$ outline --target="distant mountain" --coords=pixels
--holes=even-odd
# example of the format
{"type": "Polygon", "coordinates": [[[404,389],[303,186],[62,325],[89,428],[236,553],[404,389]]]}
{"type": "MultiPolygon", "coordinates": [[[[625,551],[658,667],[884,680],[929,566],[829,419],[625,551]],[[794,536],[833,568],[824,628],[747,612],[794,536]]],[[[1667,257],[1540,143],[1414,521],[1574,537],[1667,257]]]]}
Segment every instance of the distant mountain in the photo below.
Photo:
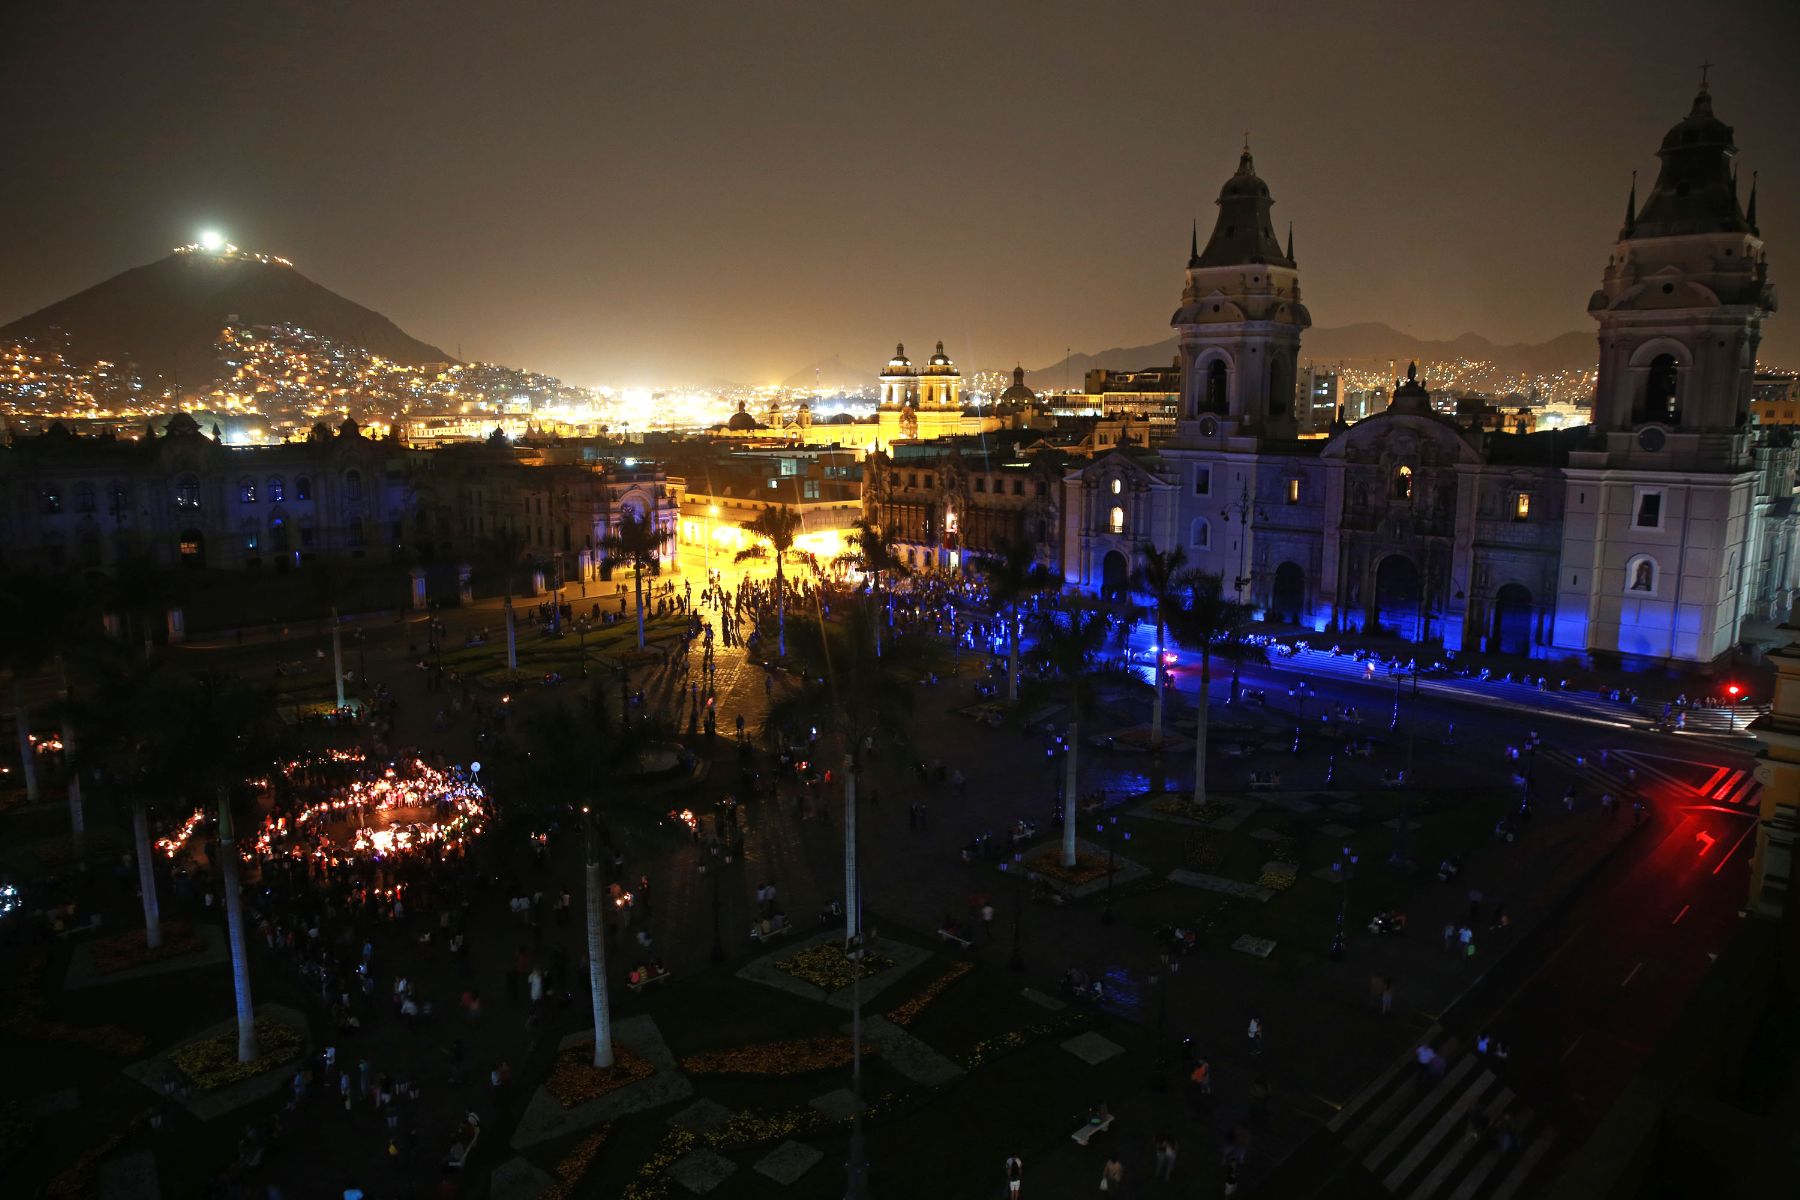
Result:
{"type": "MultiPolygon", "coordinates": [[[[1598,356],[1593,332],[1571,332],[1542,343],[1499,345],[1477,334],[1466,333],[1452,340],[1423,340],[1378,322],[1366,322],[1344,327],[1308,330],[1301,339],[1301,361],[1322,365],[1341,363],[1369,368],[1393,360],[1398,367],[1413,358],[1425,362],[1465,359],[1493,361],[1505,373],[1546,374],[1565,369],[1579,370],[1593,367],[1598,356]]],[[[1094,354],[1078,354],[1028,373],[1028,382],[1040,389],[1080,386],[1087,369],[1131,370],[1171,364],[1177,351],[1174,337],[1148,345],[1110,349],[1094,354]]]]}
{"type": "Polygon", "coordinates": [[[60,346],[70,362],[135,362],[144,373],[200,382],[217,372],[215,341],[229,317],[248,325],[296,325],[343,345],[357,346],[383,358],[410,365],[454,361],[443,350],[410,337],[384,316],[325,289],[285,263],[257,255],[178,251],[156,262],[124,272],[0,328],[0,336],[32,337],[60,346]]]}
{"type": "Polygon", "coordinates": [[[853,392],[872,385],[878,368],[857,369],[846,366],[837,354],[794,374],[782,381],[782,387],[800,389],[817,387],[828,393],[840,392],[853,392]]]}

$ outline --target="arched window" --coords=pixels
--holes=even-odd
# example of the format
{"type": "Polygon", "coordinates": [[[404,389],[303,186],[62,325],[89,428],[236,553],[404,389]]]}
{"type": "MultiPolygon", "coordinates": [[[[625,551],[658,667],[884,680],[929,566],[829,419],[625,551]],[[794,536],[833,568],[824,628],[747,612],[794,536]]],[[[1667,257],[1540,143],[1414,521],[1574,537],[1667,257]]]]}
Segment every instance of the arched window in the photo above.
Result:
{"type": "Polygon", "coordinates": [[[1648,556],[1637,556],[1627,564],[1626,579],[1628,592],[1634,593],[1655,594],[1657,581],[1657,565],[1655,560],[1648,556]]]}
{"type": "Polygon", "coordinates": [[[1109,488],[1110,493],[1116,496],[1121,494],[1122,490],[1122,480],[1115,478],[1110,481],[1109,488]]]}
{"type": "Polygon", "coordinates": [[[91,514],[97,511],[96,490],[93,482],[83,481],[77,485],[76,491],[77,511],[86,514],[91,514]]]}
{"type": "Polygon", "coordinates": [[[1124,532],[1125,524],[1125,510],[1121,507],[1115,506],[1110,509],[1108,524],[1109,531],[1114,534],[1120,534],[1124,532]]]}
{"type": "Polygon", "coordinates": [[[1677,424],[1680,420],[1680,405],[1678,393],[1679,365],[1674,355],[1665,353],[1653,358],[1648,370],[1641,416],[1642,420],[1677,424]]]}
{"type": "Polygon", "coordinates": [[[1393,480],[1392,496],[1395,500],[1410,501],[1413,493],[1413,473],[1411,467],[1403,465],[1396,470],[1393,480]]]}
{"type": "Polygon", "coordinates": [[[297,478],[296,483],[296,496],[299,501],[308,501],[312,500],[311,491],[311,482],[309,477],[304,475],[297,478]]]}
{"type": "Polygon", "coordinates": [[[1208,366],[1203,411],[1221,414],[1228,412],[1228,370],[1223,360],[1216,359],[1208,366]]]}
{"type": "Polygon", "coordinates": [[[273,553],[284,554],[289,548],[289,540],[285,514],[277,508],[269,517],[269,547],[273,553]]]}
{"type": "Polygon", "coordinates": [[[1190,546],[1199,549],[1206,549],[1210,547],[1210,523],[1205,517],[1198,517],[1193,520],[1190,529],[1190,546]]]}
{"type": "Polygon", "coordinates": [[[257,484],[253,478],[245,477],[239,481],[238,490],[240,502],[245,503],[255,503],[257,499],[257,484]]]}
{"type": "Polygon", "coordinates": [[[280,503],[285,499],[284,490],[284,481],[280,475],[268,477],[266,488],[267,498],[271,503],[280,503]]]}
{"type": "Polygon", "coordinates": [[[1287,356],[1279,353],[1271,357],[1269,368],[1269,390],[1268,411],[1271,416],[1284,415],[1290,408],[1293,396],[1294,380],[1287,356]]]}
{"type": "Polygon", "coordinates": [[[346,500],[359,501],[362,497],[362,477],[358,470],[352,469],[345,473],[344,479],[346,500]]]}
{"type": "Polygon", "coordinates": [[[179,508],[197,510],[200,506],[200,485],[197,476],[191,473],[187,473],[178,477],[176,483],[176,503],[179,508]]]}

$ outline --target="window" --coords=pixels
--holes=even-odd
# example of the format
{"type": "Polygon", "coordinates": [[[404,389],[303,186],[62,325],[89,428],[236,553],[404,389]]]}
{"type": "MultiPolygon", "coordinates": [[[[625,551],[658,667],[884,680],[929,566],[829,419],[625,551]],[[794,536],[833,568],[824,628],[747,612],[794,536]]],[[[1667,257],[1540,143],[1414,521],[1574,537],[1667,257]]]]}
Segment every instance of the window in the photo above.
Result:
{"type": "Polygon", "coordinates": [[[1210,495],[1211,472],[1211,466],[1199,466],[1195,468],[1194,495],[1210,495]]]}
{"type": "Polygon", "coordinates": [[[310,478],[306,476],[299,476],[296,481],[296,498],[301,501],[308,501],[312,499],[310,478]]]}
{"type": "Polygon", "coordinates": [[[1640,556],[1630,561],[1627,567],[1627,591],[1654,594],[1656,587],[1657,566],[1654,559],[1647,556],[1640,556]]]}
{"type": "Polygon", "coordinates": [[[1122,480],[1115,478],[1110,481],[1109,489],[1112,495],[1120,495],[1122,491],[1122,480]]]}
{"type": "Polygon", "coordinates": [[[1114,534],[1120,534],[1124,532],[1125,524],[1125,510],[1121,507],[1115,506],[1110,509],[1108,527],[1110,532],[1114,534]]]}
{"type": "Polygon", "coordinates": [[[347,529],[347,541],[350,548],[360,549],[365,545],[366,539],[365,531],[361,522],[352,522],[347,529]]]}
{"type": "Polygon", "coordinates": [[[199,481],[194,474],[184,474],[178,477],[176,484],[176,507],[187,509],[198,509],[200,505],[199,481]]]}
{"type": "Polygon", "coordinates": [[[346,498],[351,501],[359,501],[362,497],[362,478],[359,471],[353,469],[346,472],[344,479],[346,498]]]}
{"type": "Polygon", "coordinates": [[[1190,546],[1199,549],[1206,549],[1210,547],[1210,523],[1206,518],[1200,517],[1193,520],[1190,531],[1190,546]]]}
{"type": "Polygon", "coordinates": [[[1679,365],[1674,355],[1665,353],[1652,360],[1647,374],[1643,408],[1640,416],[1642,420],[1675,423],[1680,421],[1680,407],[1678,391],[1679,365]]]}
{"type": "Polygon", "coordinates": [[[812,479],[803,480],[803,498],[808,499],[818,499],[820,492],[820,484],[818,480],[812,479]]]}
{"type": "Polygon", "coordinates": [[[266,488],[268,500],[272,503],[281,503],[284,499],[284,482],[281,476],[272,476],[268,479],[266,488]]]}
{"type": "Polygon", "coordinates": [[[252,478],[243,478],[238,485],[238,491],[240,502],[245,503],[255,503],[257,499],[257,484],[252,478]]]}
{"type": "Polygon", "coordinates": [[[1226,364],[1221,360],[1214,360],[1210,365],[1207,372],[1203,411],[1219,414],[1228,412],[1227,387],[1228,374],[1226,364]]]}
{"type": "Polygon", "coordinates": [[[56,515],[62,513],[62,497],[59,489],[53,488],[45,488],[40,492],[41,511],[47,515],[56,515]]]}
{"type": "Polygon", "coordinates": [[[91,514],[97,512],[96,491],[94,484],[84,481],[78,485],[76,490],[77,504],[77,511],[86,514],[91,514]]]}
{"type": "Polygon", "coordinates": [[[909,472],[907,478],[907,487],[916,487],[918,484],[918,477],[916,472],[909,472]]]}
{"type": "Polygon", "coordinates": [[[116,483],[110,488],[109,507],[109,512],[116,517],[121,517],[127,514],[129,510],[129,497],[126,489],[122,484],[116,483]]]}
{"type": "Polygon", "coordinates": [[[1639,489],[1634,525],[1639,528],[1647,528],[1656,529],[1661,528],[1662,520],[1661,504],[1664,493],[1659,489],[1639,489]]]}
{"type": "Polygon", "coordinates": [[[1286,494],[1286,504],[1293,505],[1300,503],[1302,482],[1299,477],[1287,479],[1286,494]]]}
{"type": "Polygon", "coordinates": [[[933,487],[934,485],[933,475],[929,473],[924,475],[923,486],[928,489],[933,487]]]}
{"type": "Polygon", "coordinates": [[[190,529],[181,534],[178,544],[179,556],[183,566],[198,567],[203,561],[203,535],[197,530],[190,529]]]}
{"type": "Polygon", "coordinates": [[[1519,492],[1514,496],[1513,507],[1513,520],[1517,522],[1524,522],[1529,520],[1531,508],[1531,492],[1519,492]]]}
{"type": "Polygon", "coordinates": [[[985,477],[976,477],[974,481],[974,491],[977,493],[986,493],[986,481],[985,477]]]}
{"type": "Polygon", "coordinates": [[[1412,498],[1413,474],[1411,467],[1403,465],[1397,469],[1393,481],[1392,495],[1394,499],[1408,501],[1412,498]]]}

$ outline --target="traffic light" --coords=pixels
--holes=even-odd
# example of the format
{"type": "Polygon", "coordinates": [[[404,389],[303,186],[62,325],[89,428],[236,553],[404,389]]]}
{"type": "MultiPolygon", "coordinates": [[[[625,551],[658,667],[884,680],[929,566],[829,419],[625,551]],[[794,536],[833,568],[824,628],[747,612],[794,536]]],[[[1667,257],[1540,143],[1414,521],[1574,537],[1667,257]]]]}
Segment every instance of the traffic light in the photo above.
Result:
{"type": "Polygon", "coordinates": [[[1741,690],[1740,686],[1734,683],[1726,685],[1726,691],[1731,700],[1735,701],[1739,698],[1741,690]]]}

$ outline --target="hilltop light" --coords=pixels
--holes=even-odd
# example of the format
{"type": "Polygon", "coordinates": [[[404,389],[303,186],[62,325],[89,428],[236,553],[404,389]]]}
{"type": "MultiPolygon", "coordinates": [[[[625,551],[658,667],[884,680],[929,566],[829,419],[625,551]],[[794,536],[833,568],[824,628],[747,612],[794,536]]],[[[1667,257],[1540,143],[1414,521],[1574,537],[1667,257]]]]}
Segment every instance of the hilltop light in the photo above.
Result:
{"type": "Polygon", "coordinates": [[[221,250],[225,244],[224,236],[218,231],[213,229],[202,230],[199,236],[199,242],[202,248],[209,252],[215,253],[221,250]]]}

